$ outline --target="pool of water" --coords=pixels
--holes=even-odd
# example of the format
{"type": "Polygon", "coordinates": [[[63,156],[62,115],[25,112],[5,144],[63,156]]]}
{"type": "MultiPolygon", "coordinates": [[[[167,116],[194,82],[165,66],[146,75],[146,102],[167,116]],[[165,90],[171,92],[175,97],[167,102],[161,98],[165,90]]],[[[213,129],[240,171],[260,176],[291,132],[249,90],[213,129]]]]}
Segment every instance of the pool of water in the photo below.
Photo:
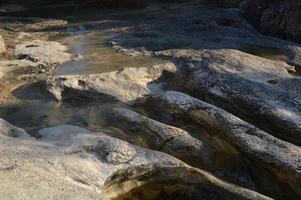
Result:
{"type": "Polygon", "coordinates": [[[144,55],[132,56],[126,55],[118,52],[112,48],[107,46],[105,36],[103,32],[97,31],[79,31],[81,32],[72,33],[68,36],[59,40],[64,44],[65,44],[70,48],[70,52],[74,55],[79,55],[80,59],[73,61],[67,62],[57,67],[54,72],[55,75],[85,74],[100,73],[119,70],[123,68],[130,67],[145,67],[156,64],[168,62],[158,58],[154,58],[150,56],[142,56],[144,55]]]}
{"type": "Polygon", "coordinates": [[[70,100],[65,102],[58,102],[50,97],[45,91],[43,85],[38,82],[36,83],[31,81],[16,89],[12,94],[16,99],[12,101],[8,101],[0,104],[0,117],[12,123],[16,126],[25,129],[28,133],[37,138],[40,138],[38,131],[44,128],[65,124],[80,126],[91,130],[105,133],[113,137],[119,138],[137,145],[148,147],[146,142],[143,140],[143,136],[138,133],[129,135],[111,126],[107,125],[104,115],[112,108],[117,106],[129,108],[128,106],[121,103],[105,97],[102,99],[95,100],[83,99],[70,100]]]}
{"type": "Polygon", "coordinates": [[[241,51],[254,55],[272,60],[276,60],[287,61],[289,60],[287,55],[285,51],[281,49],[271,47],[267,47],[256,45],[250,45],[248,46],[243,46],[238,49],[241,51]]]}

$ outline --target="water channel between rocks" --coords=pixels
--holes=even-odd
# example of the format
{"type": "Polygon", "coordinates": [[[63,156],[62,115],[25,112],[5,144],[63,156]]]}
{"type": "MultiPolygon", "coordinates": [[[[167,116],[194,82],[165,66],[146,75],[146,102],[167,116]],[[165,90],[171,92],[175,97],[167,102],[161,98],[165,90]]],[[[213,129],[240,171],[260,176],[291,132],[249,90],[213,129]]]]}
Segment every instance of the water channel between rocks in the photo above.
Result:
{"type": "MultiPolygon", "coordinates": [[[[102,130],[103,125],[101,117],[101,111],[117,105],[124,106],[110,99],[106,99],[94,101],[90,101],[87,99],[69,101],[60,103],[50,97],[42,91],[41,87],[37,84],[38,80],[31,80],[26,82],[22,81],[19,88],[19,83],[10,87],[13,91],[12,93],[15,99],[1,104],[0,112],[0,116],[13,124],[26,130],[34,136],[38,137],[37,131],[43,128],[53,126],[64,124],[71,124],[86,127],[95,130],[102,130]]],[[[124,55],[109,47],[105,43],[105,34],[99,31],[82,30],[82,25],[78,32],[71,29],[66,29],[67,35],[59,38],[56,40],[69,47],[69,52],[73,55],[79,55],[81,59],[70,61],[57,66],[52,73],[54,75],[84,75],[116,71],[128,67],[146,67],[156,64],[165,63],[168,61],[148,56],[139,55],[137,56],[124,55]]],[[[107,134],[124,139],[126,136],[121,133],[119,134],[116,130],[107,134]]],[[[135,140],[133,139],[127,138],[127,140],[135,140]]]]}

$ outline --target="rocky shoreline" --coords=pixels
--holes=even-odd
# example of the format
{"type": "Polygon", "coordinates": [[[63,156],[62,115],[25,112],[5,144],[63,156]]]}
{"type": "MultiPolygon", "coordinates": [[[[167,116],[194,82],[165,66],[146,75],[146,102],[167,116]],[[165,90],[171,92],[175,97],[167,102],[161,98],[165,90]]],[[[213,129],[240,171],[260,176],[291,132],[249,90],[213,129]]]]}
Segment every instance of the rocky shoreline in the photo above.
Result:
{"type": "Polygon", "coordinates": [[[0,41],[0,189],[1,199],[134,199],[156,200],[169,199],[299,199],[301,195],[301,80],[300,76],[301,48],[300,44],[261,34],[244,18],[242,8],[228,8],[193,1],[187,2],[162,4],[157,2],[147,8],[134,10],[94,12],[90,9],[87,14],[61,13],[55,18],[1,16],[0,41]],[[93,68],[86,69],[91,64],[93,68]]]}

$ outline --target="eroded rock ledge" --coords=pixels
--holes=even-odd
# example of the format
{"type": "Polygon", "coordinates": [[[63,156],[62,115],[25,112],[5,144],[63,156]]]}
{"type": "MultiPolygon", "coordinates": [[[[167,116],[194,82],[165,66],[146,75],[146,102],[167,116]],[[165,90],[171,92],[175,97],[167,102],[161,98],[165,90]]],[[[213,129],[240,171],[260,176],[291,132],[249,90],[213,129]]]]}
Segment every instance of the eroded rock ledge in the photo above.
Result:
{"type": "Polygon", "coordinates": [[[183,67],[187,70],[187,80],[182,87],[183,91],[188,92],[194,96],[225,109],[245,120],[257,125],[271,134],[293,143],[300,144],[301,138],[301,119],[300,115],[301,107],[301,101],[300,96],[294,86],[295,83],[300,84],[301,78],[290,75],[289,71],[294,71],[294,67],[283,62],[273,61],[244,53],[236,50],[222,50],[208,50],[203,51],[185,50],[166,51],[157,54],[172,57],[180,62],[185,63],[183,67]],[[285,87],[281,84],[286,83],[285,87]]]}
{"type": "Polygon", "coordinates": [[[195,166],[205,169],[237,184],[251,188],[273,196],[286,196],[284,191],[278,188],[284,184],[292,197],[300,196],[301,174],[300,169],[301,165],[300,132],[300,95],[294,84],[300,84],[300,78],[290,74],[296,69],[282,61],[274,61],[247,54],[240,51],[227,49],[218,50],[170,50],[153,53],[156,55],[168,57],[173,59],[175,64],[167,64],[157,65],[145,68],[129,68],[116,72],[105,73],[82,76],[74,75],[52,77],[47,80],[48,90],[60,100],[65,101],[69,98],[98,98],[104,95],[112,97],[121,102],[133,104],[138,108],[144,108],[147,114],[142,114],[123,108],[111,108],[107,110],[102,118],[106,119],[107,125],[117,128],[130,135],[140,134],[145,143],[135,143],[138,145],[165,152],[195,166]],[[175,88],[191,95],[178,92],[163,92],[169,88],[175,88]],[[232,163],[225,166],[216,164],[223,162],[222,156],[232,163]],[[260,177],[256,176],[257,170],[266,175],[260,177]],[[250,167],[248,163],[254,163],[255,168],[250,167]],[[268,190],[266,184],[273,184],[268,190]],[[166,72],[169,76],[165,77],[166,72]]]}
{"type": "Polygon", "coordinates": [[[176,66],[170,62],[166,64],[156,65],[144,68],[125,68],[119,71],[98,74],[82,75],[76,75],[56,76],[52,77],[47,80],[47,89],[59,101],[65,98],[80,97],[99,98],[105,95],[126,103],[130,103],[134,100],[143,96],[160,91],[164,90],[164,79],[171,79],[176,70],[176,66]]]}
{"type": "Polygon", "coordinates": [[[131,190],[147,183],[158,182],[177,182],[183,184],[193,184],[199,187],[210,188],[218,193],[213,195],[222,195],[228,199],[259,199],[266,200],[271,198],[266,197],[255,192],[226,183],[201,170],[193,168],[176,159],[166,154],[145,149],[114,138],[109,137],[101,133],[95,133],[79,127],[65,125],[41,130],[42,139],[38,141],[28,136],[25,131],[18,129],[20,135],[11,135],[6,133],[17,129],[1,119],[0,126],[6,128],[0,132],[0,147],[1,151],[0,168],[1,185],[0,190],[3,199],[10,198],[13,193],[15,199],[45,199],[45,197],[52,199],[101,199],[107,199],[114,198],[131,190]],[[180,171],[182,175],[178,173],[180,171]]]}

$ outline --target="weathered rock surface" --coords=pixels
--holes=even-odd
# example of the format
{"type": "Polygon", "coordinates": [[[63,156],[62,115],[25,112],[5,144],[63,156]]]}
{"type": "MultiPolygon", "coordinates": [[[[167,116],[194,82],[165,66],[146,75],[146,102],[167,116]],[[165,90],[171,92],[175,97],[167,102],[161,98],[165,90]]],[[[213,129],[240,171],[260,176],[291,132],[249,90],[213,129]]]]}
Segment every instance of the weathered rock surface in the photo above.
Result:
{"type": "Polygon", "coordinates": [[[142,97],[148,94],[160,91],[164,88],[164,82],[161,82],[160,79],[169,78],[171,74],[175,73],[176,67],[171,63],[166,64],[156,65],[144,68],[125,68],[119,71],[98,74],[80,75],[74,75],[56,76],[47,80],[48,89],[54,96],[57,100],[61,100],[65,98],[78,96],[96,98],[105,95],[115,98],[123,102],[129,103],[137,98],[142,97]]]}
{"type": "Polygon", "coordinates": [[[1,35],[0,36],[0,54],[3,54],[6,50],[5,42],[4,41],[1,35]]]}
{"type": "Polygon", "coordinates": [[[43,63],[47,65],[51,65],[60,64],[67,61],[71,60],[72,58],[71,54],[67,53],[66,54],[67,48],[67,47],[57,42],[53,42],[36,40],[34,41],[24,42],[24,43],[16,45],[15,51],[14,53],[16,57],[33,61],[34,62],[39,62],[43,63]]]}
{"type": "Polygon", "coordinates": [[[301,42],[301,2],[298,0],[289,0],[285,1],[275,0],[245,0],[242,4],[242,9],[246,18],[253,24],[262,32],[268,34],[281,37],[285,39],[289,39],[294,41],[301,42]]]}
{"type": "MultiPolygon", "coordinates": [[[[0,176],[1,180],[0,189],[2,199],[68,199],[107,199],[114,198],[144,184],[159,181],[173,181],[181,183],[193,184],[213,188],[217,191],[223,191],[227,199],[271,199],[255,192],[226,183],[203,171],[188,166],[182,162],[166,154],[141,148],[114,138],[109,137],[101,133],[94,133],[82,128],[65,125],[43,130],[39,132],[42,136],[42,140],[37,140],[27,137],[8,137],[7,134],[0,134],[0,155],[0,176]]],[[[8,129],[12,126],[3,121],[0,121],[1,127],[8,129]]]]}
{"type": "Polygon", "coordinates": [[[41,63],[32,62],[32,61],[24,59],[19,59],[21,60],[0,60],[0,79],[7,73],[11,71],[17,70],[20,69],[27,67],[33,68],[34,67],[38,67],[41,63]]]}
{"type": "Polygon", "coordinates": [[[296,93],[295,86],[284,88],[277,82],[294,79],[298,80],[300,79],[289,74],[288,71],[293,71],[294,67],[279,61],[273,61],[244,53],[236,50],[222,50],[214,50],[196,51],[192,50],[166,51],[161,54],[167,55],[185,63],[183,68],[187,70],[187,81],[184,83],[183,90],[187,91],[197,97],[227,110],[243,119],[252,123],[272,134],[285,140],[293,142],[297,144],[301,144],[301,118],[300,114],[301,108],[301,95],[296,93]]]}
{"type": "MultiPolygon", "coordinates": [[[[158,114],[169,122],[173,122],[175,123],[180,120],[186,120],[194,122],[200,126],[200,128],[206,128],[210,134],[217,135],[240,149],[241,152],[257,163],[267,168],[276,178],[276,179],[289,185],[294,192],[299,195],[301,194],[300,188],[301,184],[301,173],[300,169],[301,163],[301,148],[292,144],[282,141],[229,113],[212,105],[179,92],[168,91],[152,95],[146,100],[145,107],[148,108],[152,112],[158,114]]],[[[265,177],[260,181],[264,181],[265,177]]]]}
{"type": "Polygon", "coordinates": [[[216,174],[222,175],[222,177],[230,180],[234,183],[253,189],[254,185],[250,177],[245,172],[241,162],[240,163],[241,156],[239,152],[228,143],[215,137],[211,137],[206,131],[197,131],[197,133],[191,133],[179,128],[161,123],[130,110],[123,108],[114,108],[108,110],[105,117],[108,125],[119,128],[131,137],[136,136],[140,137],[146,143],[141,143],[137,142],[136,144],[142,146],[167,153],[189,164],[216,174]],[[231,163],[224,164],[220,164],[228,160],[231,163]]]}
{"type": "Polygon", "coordinates": [[[183,160],[192,161],[196,161],[203,164],[203,167],[210,165],[212,165],[214,153],[212,147],[205,143],[207,141],[202,141],[193,137],[187,132],[181,129],[161,123],[152,119],[146,117],[133,111],[123,108],[115,108],[107,111],[106,118],[107,123],[116,127],[120,128],[124,131],[130,134],[140,133],[143,138],[144,136],[144,141],[147,141],[150,148],[168,153],[183,160]]]}

